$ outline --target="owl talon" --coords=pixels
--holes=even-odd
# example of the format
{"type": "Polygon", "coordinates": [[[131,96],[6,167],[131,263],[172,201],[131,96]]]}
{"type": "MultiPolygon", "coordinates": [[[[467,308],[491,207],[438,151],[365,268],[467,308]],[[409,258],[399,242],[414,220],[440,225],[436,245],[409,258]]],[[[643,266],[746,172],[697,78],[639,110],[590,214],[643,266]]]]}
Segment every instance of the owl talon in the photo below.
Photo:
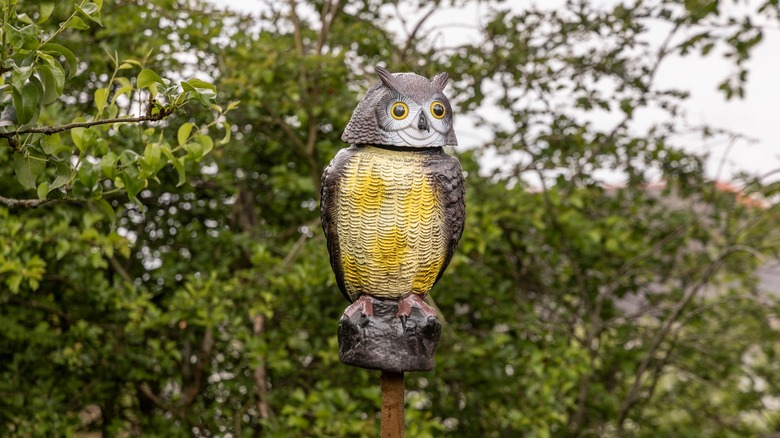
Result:
{"type": "Polygon", "coordinates": [[[373,316],[373,303],[371,298],[366,295],[362,295],[347,308],[344,313],[348,318],[358,312],[362,313],[361,314],[361,324],[363,324],[363,318],[365,318],[365,324],[369,323],[368,322],[368,318],[373,316]]]}
{"type": "Polygon", "coordinates": [[[436,317],[436,311],[432,307],[425,303],[422,296],[417,294],[412,293],[398,301],[398,310],[397,317],[410,316],[413,307],[417,307],[421,309],[424,315],[436,317]]]}
{"type": "MultiPolygon", "coordinates": [[[[404,318],[411,315],[413,301],[409,298],[413,295],[410,295],[398,300],[398,311],[396,316],[400,318],[404,318]]],[[[405,319],[403,322],[405,323],[405,319]]]]}

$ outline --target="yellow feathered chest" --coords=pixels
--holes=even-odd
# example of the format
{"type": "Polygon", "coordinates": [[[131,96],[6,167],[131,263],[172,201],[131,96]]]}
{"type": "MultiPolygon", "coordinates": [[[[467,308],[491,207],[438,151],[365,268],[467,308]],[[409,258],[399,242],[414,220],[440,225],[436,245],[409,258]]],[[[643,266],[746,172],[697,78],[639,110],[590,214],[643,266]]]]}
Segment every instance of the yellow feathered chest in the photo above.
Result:
{"type": "Polygon", "coordinates": [[[410,294],[424,295],[429,292],[448,264],[462,231],[464,212],[462,173],[458,161],[438,148],[423,149],[414,151],[368,146],[354,146],[340,151],[323,177],[323,225],[327,235],[331,260],[340,288],[351,301],[364,294],[382,298],[400,298],[410,294]]]}

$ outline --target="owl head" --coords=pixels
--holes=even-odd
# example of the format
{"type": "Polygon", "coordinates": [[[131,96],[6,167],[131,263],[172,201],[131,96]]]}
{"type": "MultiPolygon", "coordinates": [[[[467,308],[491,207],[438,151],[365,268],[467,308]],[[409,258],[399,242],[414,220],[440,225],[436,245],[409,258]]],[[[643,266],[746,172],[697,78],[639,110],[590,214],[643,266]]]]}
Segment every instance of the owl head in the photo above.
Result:
{"type": "Polygon", "coordinates": [[[391,73],[379,65],[375,69],[380,79],[368,92],[366,96],[357,106],[342,136],[343,141],[350,144],[369,145],[378,145],[414,148],[456,146],[457,142],[452,123],[452,110],[448,100],[442,92],[448,81],[448,73],[439,73],[431,80],[412,73],[391,73]]]}

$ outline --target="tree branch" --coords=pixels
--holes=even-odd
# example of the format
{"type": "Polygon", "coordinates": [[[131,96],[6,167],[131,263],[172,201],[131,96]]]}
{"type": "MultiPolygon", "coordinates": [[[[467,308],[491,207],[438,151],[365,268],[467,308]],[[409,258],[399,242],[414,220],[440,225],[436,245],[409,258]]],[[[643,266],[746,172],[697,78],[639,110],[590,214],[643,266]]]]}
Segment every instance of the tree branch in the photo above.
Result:
{"type": "Polygon", "coordinates": [[[321,14],[321,29],[318,38],[316,49],[317,54],[321,54],[327,35],[334,20],[340,11],[340,0],[328,0],[324,5],[321,14]]]}
{"type": "Polygon", "coordinates": [[[279,126],[287,135],[291,142],[291,146],[299,153],[304,156],[306,151],[307,146],[298,136],[295,131],[283,118],[279,117],[268,117],[265,119],[279,126]]]}
{"type": "Polygon", "coordinates": [[[412,31],[410,32],[402,50],[402,53],[405,55],[409,50],[411,48],[414,41],[425,22],[439,9],[438,5],[434,5],[416,24],[412,31]]]}
{"type": "Polygon", "coordinates": [[[0,138],[6,138],[10,139],[18,135],[33,133],[41,133],[49,135],[66,131],[76,128],[88,128],[99,125],[123,123],[136,123],[148,121],[158,121],[163,119],[173,112],[174,108],[160,110],[160,113],[154,114],[148,113],[142,116],[130,117],[121,117],[109,119],[98,120],[87,122],[80,122],[63,125],[39,127],[35,127],[23,130],[18,130],[6,132],[0,132],[0,138]]]}
{"type": "Polygon", "coordinates": [[[304,51],[302,37],[301,27],[299,19],[297,15],[296,8],[297,4],[296,0],[289,0],[290,12],[290,19],[293,25],[294,31],[294,40],[297,54],[302,57],[304,55],[304,51]]]}
{"type": "Polygon", "coordinates": [[[21,150],[18,144],[17,138],[14,136],[6,138],[6,139],[10,147],[16,152],[21,152],[21,150]]]}
{"type": "Polygon", "coordinates": [[[35,208],[42,205],[55,201],[55,199],[19,199],[7,198],[0,195],[0,204],[3,204],[11,208],[35,208]]]}
{"type": "Polygon", "coordinates": [[[283,260],[283,265],[287,266],[291,263],[297,253],[309,237],[305,234],[301,233],[300,237],[298,238],[289,252],[283,260]]]}
{"type": "Polygon", "coordinates": [[[56,315],[61,319],[67,324],[69,324],[73,322],[72,318],[68,316],[65,312],[51,305],[39,302],[33,299],[27,300],[16,299],[12,298],[11,302],[33,309],[40,310],[56,315]]]}
{"type": "Polygon", "coordinates": [[[132,283],[133,279],[126,269],[122,265],[116,257],[108,257],[109,262],[112,268],[128,283],[132,283]]]}
{"type": "MultiPolygon", "coordinates": [[[[211,354],[214,344],[213,330],[209,327],[205,330],[195,370],[195,382],[183,391],[182,397],[179,406],[183,408],[194,403],[203,387],[205,380],[204,376],[205,370],[208,366],[211,358],[211,354]]],[[[188,360],[186,357],[184,360],[188,360]]]]}
{"type": "Polygon", "coordinates": [[[629,411],[635,404],[644,376],[661,345],[670,333],[674,333],[674,325],[681,317],[685,308],[690,304],[699,291],[703,289],[718,271],[728,257],[732,254],[745,249],[732,246],[722,254],[714,261],[710,265],[704,272],[702,276],[685,294],[675,307],[667,319],[663,322],[651,344],[644,359],[640,364],[636,372],[634,381],[627,395],[620,408],[617,425],[619,433],[623,431],[623,427],[629,411]]]}
{"type": "MultiPolygon", "coordinates": [[[[255,382],[255,390],[257,398],[256,406],[258,410],[258,414],[261,420],[265,420],[271,418],[271,410],[267,400],[267,388],[266,381],[267,375],[264,360],[253,370],[253,375],[255,382]]],[[[253,329],[252,333],[256,337],[262,336],[265,328],[265,315],[259,314],[253,318],[253,329]]]]}
{"type": "Polygon", "coordinates": [[[159,408],[165,411],[169,411],[169,407],[153,392],[150,386],[146,383],[141,383],[137,385],[137,389],[145,396],[151,401],[159,408]]]}

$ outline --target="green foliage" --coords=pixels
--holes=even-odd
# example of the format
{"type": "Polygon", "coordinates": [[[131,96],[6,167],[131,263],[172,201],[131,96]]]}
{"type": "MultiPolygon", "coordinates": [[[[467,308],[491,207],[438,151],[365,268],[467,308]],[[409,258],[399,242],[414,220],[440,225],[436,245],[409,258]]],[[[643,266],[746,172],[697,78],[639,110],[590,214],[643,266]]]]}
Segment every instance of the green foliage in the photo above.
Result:
{"type": "Polygon", "coordinates": [[[186,182],[186,164],[198,162],[213,149],[214,142],[206,133],[233,106],[225,109],[213,104],[217,87],[197,78],[175,82],[161,77],[146,66],[149,53],[141,61],[104,50],[101,56],[84,65],[88,67],[99,62],[110,66],[110,76],[92,82],[95,88],[90,101],[95,108],[85,109],[69,119],[65,108],[68,94],[82,101],[85,96],[78,90],[67,89],[84,70],[73,50],[54,42],[73,31],[88,31],[104,25],[101,13],[103,2],[80,1],[72,4],[64,19],[53,28],[56,18],[54,3],[43,3],[27,11],[14,2],[3,2],[0,38],[4,43],[0,55],[0,105],[6,108],[0,121],[0,146],[13,151],[14,170],[20,186],[15,192],[34,191],[41,204],[49,200],[99,200],[105,195],[125,193],[133,200],[152,181],[157,181],[157,173],[168,164],[178,170],[180,185],[186,182]],[[128,133],[126,124],[161,121],[191,103],[197,102],[215,112],[213,121],[198,126],[176,144],[166,142],[161,129],[153,127],[128,133]],[[116,136],[135,137],[133,145],[119,146],[116,136]],[[143,109],[141,116],[133,116],[131,112],[143,109]],[[29,17],[38,15],[35,22],[29,17]]]}
{"type": "MultiPolygon", "coordinates": [[[[208,2],[178,0],[34,2],[4,1],[0,19],[0,272],[0,436],[34,436],[87,434],[173,436],[378,436],[380,398],[378,373],[346,367],[338,362],[336,324],[346,304],[336,289],[319,223],[318,194],[322,168],[344,145],[339,138],[359,97],[376,79],[371,66],[386,62],[392,71],[449,72],[459,118],[468,115],[495,135],[489,146],[456,152],[467,174],[467,224],[458,252],[431,297],[445,320],[435,371],[407,374],[406,431],[414,437],[457,436],[760,436],[778,429],[780,418],[772,407],[779,396],[777,297],[760,289],[755,270],[778,260],[777,184],[746,174],[724,189],[705,172],[706,158],[680,148],[680,106],[687,92],[657,86],[654,74],[671,56],[724,55],[735,68],[721,87],[726,98],[742,96],[748,59],[761,40],[762,28],[718,1],[629,1],[606,10],[575,0],[559,11],[539,8],[508,9],[504,1],[486,2],[486,17],[477,30],[482,42],[443,47],[424,2],[324,1],[272,2],[254,17],[214,9],[208,2]],[[649,107],[661,110],[657,124],[646,129],[634,119],[649,107]],[[670,36],[659,46],[647,47],[650,24],[670,36]],[[408,33],[390,25],[405,10],[424,20],[419,26],[404,15],[408,33]],[[615,188],[604,182],[604,173],[620,174],[626,182],[615,188]],[[589,122],[598,114],[610,116],[612,127],[589,122]]],[[[776,21],[777,3],[769,0],[753,13],[776,21]]],[[[704,126],[702,139],[740,137],[704,126]]],[[[460,8],[469,1],[438,2],[460,8]]]]}

